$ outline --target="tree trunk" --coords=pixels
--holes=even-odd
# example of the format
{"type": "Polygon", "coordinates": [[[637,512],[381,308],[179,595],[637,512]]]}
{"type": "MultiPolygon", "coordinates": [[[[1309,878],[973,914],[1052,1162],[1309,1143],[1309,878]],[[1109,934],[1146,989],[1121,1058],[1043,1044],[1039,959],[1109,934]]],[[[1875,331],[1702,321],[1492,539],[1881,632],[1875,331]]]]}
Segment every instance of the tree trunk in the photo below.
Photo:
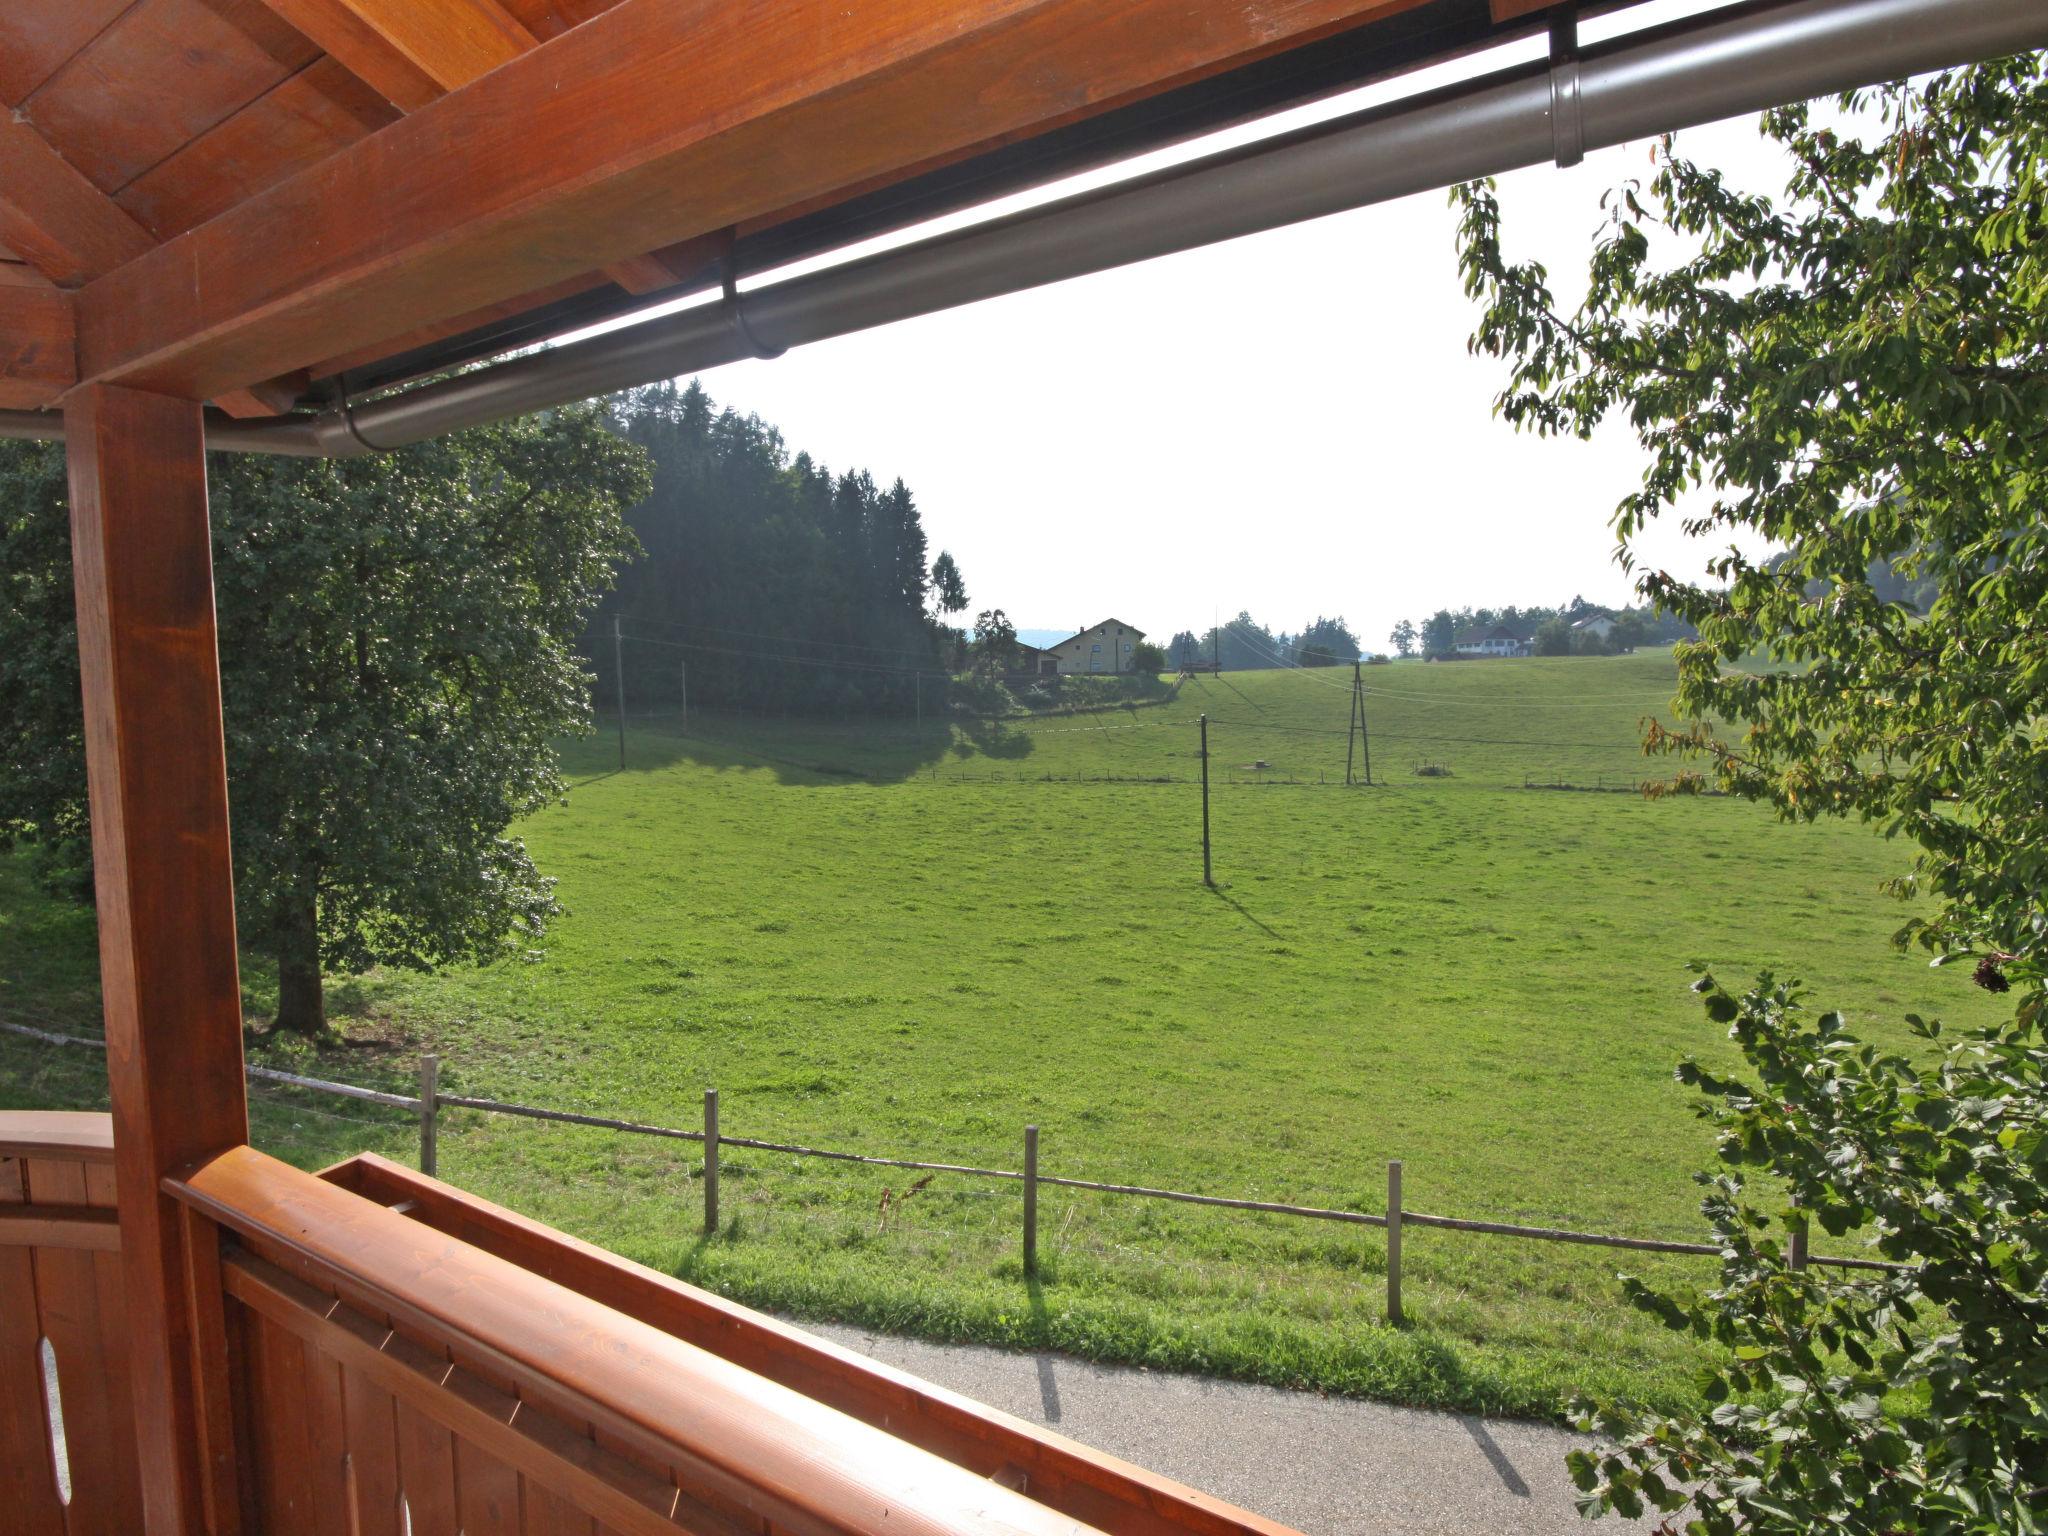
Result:
{"type": "Polygon", "coordinates": [[[273,1029],[311,1036],[325,1033],[326,1025],[320,953],[314,898],[310,893],[295,899],[277,929],[278,1003],[273,1029]]]}

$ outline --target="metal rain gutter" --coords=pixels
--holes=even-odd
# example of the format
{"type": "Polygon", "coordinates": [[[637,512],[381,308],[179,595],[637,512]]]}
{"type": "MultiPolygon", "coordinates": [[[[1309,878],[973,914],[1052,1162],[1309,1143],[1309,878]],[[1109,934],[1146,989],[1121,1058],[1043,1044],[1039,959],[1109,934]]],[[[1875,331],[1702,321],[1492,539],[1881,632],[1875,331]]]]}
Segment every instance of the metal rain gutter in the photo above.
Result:
{"type": "MultiPolygon", "coordinates": [[[[335,458],[390,450],[445,433],[956,307],[1548,161],[1568,165],[1590,150],[1848,89],[2048,46],[2048,5],[2041,0],[1781,0],[1740,6],[1584,49],[1553,43],[1553,58],[1346,116],[740,294],[728,276],[722,300],[365,401],[340,403],[317,414],[244,420],[208,415],[209,448],[335,458]]],[[[0,412],[0,436],[61,438],[58,412],[0,412]]]]}

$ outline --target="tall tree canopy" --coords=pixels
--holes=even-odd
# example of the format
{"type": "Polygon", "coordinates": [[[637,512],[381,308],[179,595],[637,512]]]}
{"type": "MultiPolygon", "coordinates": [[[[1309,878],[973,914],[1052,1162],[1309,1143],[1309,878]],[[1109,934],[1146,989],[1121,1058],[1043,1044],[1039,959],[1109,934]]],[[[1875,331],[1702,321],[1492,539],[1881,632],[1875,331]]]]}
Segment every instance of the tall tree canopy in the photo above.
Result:
{"type": "Polygon", "coordinates": [[[901,479],[881,488],[864,470],[834,475],[803,452],[792,456],[778,431],[758,418],[718,409],[700,384],[651,386],[614,402],[625,436],[646,450],[653,464],[653,489],[626,515],[646,554],[620,573],[618,586],[594,618],[584,646],[611,697],[615,619],[624,633],[627,708],[678,696],[685,664],[691,703],[803,712],[915,710],[916,673],[945,671],[952,635],[940,621],[967,606],[966,586],[954,558],[942,552],[927,571],[928,544],[914,495],[901,479]]]}
{"type": "MultiPolygon", "coordinates": [[[[321,970],[492,959],[528,947],[556,909],[551,886],[507,827],[561,794],[554,741],[588,722],[588,678],[571,645],[630,542],[620,512],[647,484],[640,454],[608,430],[601,410],[581,407],[471,431],[383,456],[326,462],[242,454],[208,458],[239,929],[246,941],[279,961],[279,1026],[310,1031],[323,1025],[321,970]]],[[[0,844],[27,839],[50,877],[86,888],[88,823],[63,450],[51,444],[0,444],[0,809],[0,844]]]]}
{"type": "Polygon", "coordinates": [[[1703,582],[1643,569],[1638,590],[1698,625],[1699,641],[1679,646],[1679,700],[1691,723],[1652,732],[1650,745],[1702,758],[1719,784],[1795,818],[1855,815],[1918,847],[1899,885],[1934,898],[1901,932],[2016,1004],[2009,1024],[1950,1037],[1916,1018],[1921,1047],[1909,1056],[1862,1045],[1839,1014],[1806,1015],[1797,989],[1768,978],[1739,995],[1702,978],[1708,1017],[1729,1026],[1748,1063],[1745,1078],[1680,1069],[1704,1095],[1726,1166],[1705,1203],[1725,1252],[1720,1286],[1701,1296],[1631,1293],[1666,1322],[1724,1346],[1703,1382],[1712,1413],[1658,1423],[1612,1405],[1595,1420],[1619,1448],[1575,1464],[1590,1509],[1691,1511],[1692,1531],[1993,1533],[2041,1530],[2048,1474],[2048,1047],[2041,1036],[2048,937],[2048,260],[2048,82],[2035,55],[1768,114],[1763,127],[1789,159],[1785,197],[1751,196],[1662,143],[1649,183],[1618,188],[1589,264],[1586,299],[1564,313],[1539,266],[1509,260],[1491,187],[1460,188],[1462,269],[1484,312],[1473,345],[1509,361],[1501,412],[1521,427],[1584,437],[1617,413],[1636,431],[1649,467],[1615,516],[1626,559],[1646,525],[1704,486],[1707,504],[1687,513],[1695,532],[1761,535],[1780,548],[1766,560],[1726,553],[1703,582]],[[1827,1275],[1789,1263],[1783,1232],[1870,1233],[1898,1273],[1827,1275]],[[1781,1179],[1798,1204],[1762,1210],[1749,1168],[1781,1179]],[[1879,569],[1915,588],[1910,605],[1872,584],[1879,569]]]}
{"type": "Polygon", "coordinates": [[[1326,665],[1357,660],[1363,654],[1357,636],[1341,616],[1334,618],[1318,617],[1293,638],[1291,644],[1292,659],[1299,665],[1326,665]]]}

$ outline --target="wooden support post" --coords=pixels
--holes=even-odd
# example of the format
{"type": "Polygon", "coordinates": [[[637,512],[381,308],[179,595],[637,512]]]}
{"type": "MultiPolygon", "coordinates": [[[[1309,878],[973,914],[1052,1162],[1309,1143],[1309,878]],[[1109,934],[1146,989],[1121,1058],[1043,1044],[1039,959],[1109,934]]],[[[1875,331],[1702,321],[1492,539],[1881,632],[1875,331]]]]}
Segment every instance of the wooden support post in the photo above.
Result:
{"type": "MultiPolygon", "coordinates": [[[[1793,1229],[1790,1235],[1788,1250],[1788,1261],[1791,1268],[1796,1272],[1804,1271],[1808,1267],[1809,1259],[1808,1251],[1809,1235],[1806,1226],[1802,1225],[1793,1229]]],[[[1796,1209],[1799,1203],[1795,1197],[1792,1203],[1796,1209]]]]}
{"type": "Polygon", "coordinates": [[[615,691],[618,719],[619,769],[623,771],[626,765],[626,726],[621,617],[615,614],[614,624],[615,674],[615,691]]]}
{"type": "Polygon", "coordinates": [[[188,1264],[186,1227],[159,1185],[165,1175],[207,1154],[247,1141],[242,1029],[201,405],[120,387],[90,386],[74,391],[65,404],[74,572],[108,1071],[115,1136],[117,1197],[145,1525],[148,1536],[187,1536],[203,1529],[211,1466],[217,1480],[223,1464],[207,1448],[204,1377],[228,1369],[225,1359],[195,1349],[194,1315],[206,1316],[212,1300],[190,1295],[204,1264],[188,1264]]]}
{"type": "Polygon", "coordinates": [[[1026,1125],[1024,1136],[1024,1214],[1023,1265],[1026,1276],[1036,1276],[1037,1270],[1038,1126],[1026,1125]]]}
{"type": "Polygon", "coordinates": [[[420,1172],[429,1177],[437,1177],[438,1057],[427,1053],[421,1059],[419,1070],[420,1128],[420,1172]]]}
{"type": "Polygon", "coordinates": [[[719,1140],[718,1093],[716,1089],[707,1089],[704,1094],[703,1129],[704,1166],[703,1171],[704,1197],[704,1232],[715,1236],[719,1217],[719,1140]]]}
{"type": "Polygon", "coordinates": [[[1207,717],[1204,713],[1199,717],[1202,799],[1202,830],[1204,885],[1214,886],[1211,857],[1208,726],[1207,717]]]}
{"type": "Polygon", "coordinates": [[[1399,1159],[1388,1162],[1387,1184],[1388,1190],[1387,1201],[1386,1252],[1387,1320],[1397,1326],[1405,1322],[1401,1299],[1402,1185],[1403,1164],[1399,1159]]]}

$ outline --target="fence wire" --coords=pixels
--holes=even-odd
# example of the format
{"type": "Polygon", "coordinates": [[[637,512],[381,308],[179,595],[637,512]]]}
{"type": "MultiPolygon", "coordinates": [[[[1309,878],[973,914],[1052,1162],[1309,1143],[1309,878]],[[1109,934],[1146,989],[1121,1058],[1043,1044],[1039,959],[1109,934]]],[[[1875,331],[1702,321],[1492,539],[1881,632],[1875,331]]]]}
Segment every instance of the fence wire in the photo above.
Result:
{"type": "MultiPolygon", "coordinates": [[[[422,1113],[422,1128],[441,1108],[458,1108],[633,1134],[840,1162],[1011,1181],[1127,1197],[1136,1197],[1383,1228],[1422,1226],[1487,1235],[1665,1253],[1718,1256],[1723,1250],[1717,1245],[1632,1237],[1444,1216],[1401,1209],[1394,1201],[1385,1213],[1307,1206],[1060,1176],[1030,1171],[892,1157],[671,1127],[470,1096],[436,1093],[430,1101],[251,1065],[244,1070],[258,1080],[422,1113]]],[[[105,1042],[0,1020],[0,1030],[56,1045],[105,1049],[105,1042]]],[[[1807,1264],[1902,1273],[1912,1266],[1855,1257],[1810,1255],[1807,1264]]],[[[1399,1191],[1399,1175],[1390,1178],[1390,1193],[1399,1191]]]]}

